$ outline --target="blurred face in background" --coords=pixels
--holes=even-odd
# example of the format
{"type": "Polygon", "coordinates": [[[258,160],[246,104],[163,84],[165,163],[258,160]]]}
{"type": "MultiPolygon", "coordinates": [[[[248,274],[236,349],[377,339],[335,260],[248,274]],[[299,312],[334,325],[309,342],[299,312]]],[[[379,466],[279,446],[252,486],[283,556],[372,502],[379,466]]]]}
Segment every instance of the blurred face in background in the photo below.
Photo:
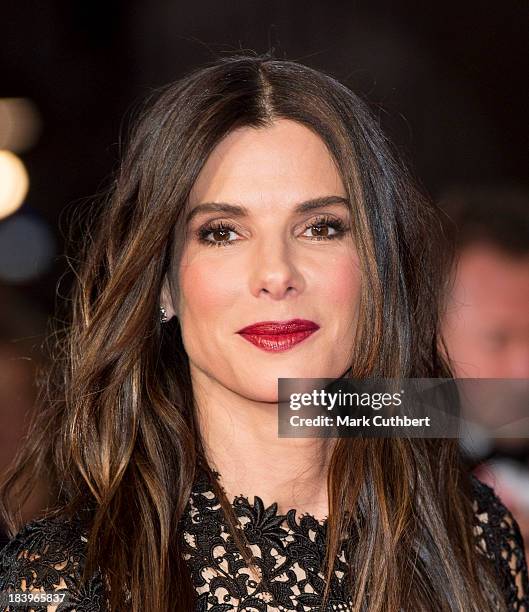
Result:
{"type": "MultiPolygon", "coordinates": [[[[529,379],[529,255],[516,258],[488,243],[475,243],[462,250],[444,324],[443,335],[453,362],[454,375],[459,378],[529,379]]],[[[463,446],[470,448],[477,460],[493,450],[509,454],[523,452],[528,442],[527,384],[523,381],[516,381],[513,386],[497,381],[482,387],[473,383],[465,387],[463,412],[471,423],[480,425],[478,430],[472,429],[469,437],[465,438],[463,446]],[[479,442],[484,434],[486,443],[480,450],[479,442]]],[[[475,472],[479,478],[490,485],[514,514],[527,544],[529,531],[529,507],[523,491],[528,482],[526,469],[515,463],[496,459],[479,464],[475,472]]]]}
{"type": "Polygon", "coordinates": [[[444,323],[443,335],[455,369],[455,377],[496,378],[529,378],[529,256],[516,258],[487,243],[469,245],[461,252],[454,285],[444,323]]]}

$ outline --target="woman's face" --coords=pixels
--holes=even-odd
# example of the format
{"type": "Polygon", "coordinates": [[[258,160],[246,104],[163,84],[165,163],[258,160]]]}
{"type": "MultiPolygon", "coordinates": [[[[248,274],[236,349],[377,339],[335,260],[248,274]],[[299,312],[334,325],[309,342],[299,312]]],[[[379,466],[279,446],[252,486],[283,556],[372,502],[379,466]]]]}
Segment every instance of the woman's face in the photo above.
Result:
{"type": "MultiPolygon", "coordinates": [[[[190,193],[189,210],[196,210],[186,229],[186,240],[179,256],[178,270],[172,270],[171,286],[178,289],[171,295],[165,283],[161,299],[168,316],[179,316],[184,346],[189,358],[192,376],[213,380],[232,391],[257,401],[277,401],[277,378],[338,378],[349,368],[357,317],[361,278],[358,257],[353,240],[344,186],[323,141],[309,129],[293,121],[281,119],[268,128],[243,127],[232,132],[213,150],[190,193]],[[286,350],[265,350],[237,332],[244,327],[264,321],[287,321],[302,319],[317,323],[318,329],[286,350]],[[300,204],[326,197],[332,204],[297,210],[300,204]],[[205,203],[229,204],[233,210],[197,210],[205,203]]],[[[270,349],[278,344],[268,337],[261,343],[270,349]]]]}

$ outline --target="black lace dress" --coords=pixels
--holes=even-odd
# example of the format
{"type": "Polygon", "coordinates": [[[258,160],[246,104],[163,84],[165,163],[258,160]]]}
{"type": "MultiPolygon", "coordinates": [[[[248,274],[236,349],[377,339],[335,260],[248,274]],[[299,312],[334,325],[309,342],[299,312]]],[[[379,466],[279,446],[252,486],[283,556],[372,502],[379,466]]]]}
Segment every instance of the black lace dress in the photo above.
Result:
{"type": "MultiPolygon", "coordinates": [[[[259,611],[319,611],[325,584],[323,575],[320,571],[325,555],[326,520],[319,521],[309,514],[296,515],[296,510],[289,510],[286,515],[277,514],[277,504],[265,508],[261,499],[255,495],[253,504],[244,496],[235,497],[233,504],[258,563],[260,573],[265,575],[269,590],[262,586],[239,555],[223,519],[220,506],[206,474],[199,470],[183,520],[184,553],[198,597],[196,611],[223,612],[232,610],[259,611]]],[[[0,552],[0,591],[9,590],[68,594],[67,602],[49,608],[40,604],[8,606],[1,604],[4,611],[44,612],[48,610],[86,612],[106,611],[104,586],[99,570],[86,585],[81,585],[79,578],[85,557],[87,533],[81,520],[67,520],[56,518],[35,520],[27,524],[0,552]]],[[[502,580],[504,595],[508,610],[529,612],[529,586],[523,544],[518,525],[509,511],[487,485],[473,477],[476,547],[491,560],[502,580]]],[[[346,567],[343,552],[337,557],[327,610],[350,610],[349,600],[342,580],[346,567]]]]}

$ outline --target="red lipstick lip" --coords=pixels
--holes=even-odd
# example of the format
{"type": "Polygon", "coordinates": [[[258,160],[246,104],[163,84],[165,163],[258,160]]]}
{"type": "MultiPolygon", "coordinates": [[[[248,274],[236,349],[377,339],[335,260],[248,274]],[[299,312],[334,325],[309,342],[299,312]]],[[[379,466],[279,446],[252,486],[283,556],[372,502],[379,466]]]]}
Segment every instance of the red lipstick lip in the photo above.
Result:
{"type": "Polygon", "coordinates": [[[245,327],[238,331],[237,333],[247,335],[284,335],[282,336],[302,332],[315,331],[320,328],[315,322],[303,319],[294,319],[287,321],[265,321],[256,323],[245,327]]]}
{"type": "Polygon", "coordinates": [[[242,338],[253,344],[257,347],[268,352],[281,352],[289,350],[313,334],[317,330],[313,329],[312,330],[298,331],[285,334],[240,334],[242,338]]]}
{"type": "Polygon", "coordinates": [[[280,352],[288,350],[301,342],[313,334],[320,326],[313,321],[302,319],[293,319],[289,321],[263,321],[243,328],[237,332],[245,339],[264,351],[271,352],[280,352]]]}

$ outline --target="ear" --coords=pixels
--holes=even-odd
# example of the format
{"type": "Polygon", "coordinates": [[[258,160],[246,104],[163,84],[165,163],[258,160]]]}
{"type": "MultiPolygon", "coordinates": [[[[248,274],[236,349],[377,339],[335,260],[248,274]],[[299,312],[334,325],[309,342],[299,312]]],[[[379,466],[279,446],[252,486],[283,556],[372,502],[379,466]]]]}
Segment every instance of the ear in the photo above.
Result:
{"type": "Polygon", "coordinates": [[[171,319],[172,317],[176,315],[171,294],[169,283],[166,274],[163,281],[160,297],[160,306],[164,307],[166,313],[167,319],[171,319]]]}

